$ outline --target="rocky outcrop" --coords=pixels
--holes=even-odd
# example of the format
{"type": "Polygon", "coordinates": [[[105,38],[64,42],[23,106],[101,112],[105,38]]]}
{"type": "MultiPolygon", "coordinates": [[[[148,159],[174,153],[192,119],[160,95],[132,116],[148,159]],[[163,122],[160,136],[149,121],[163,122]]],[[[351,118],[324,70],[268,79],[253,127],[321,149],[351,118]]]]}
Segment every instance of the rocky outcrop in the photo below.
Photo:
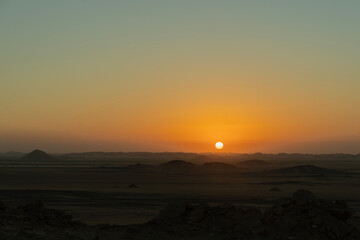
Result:
{"type": "Polygon", "coordinates": [[[346,222],[354,213],[354,211],[348,207],[346,203],[342,201],[334,201],[318,200],[311,192],[304,190],[300,190],[295,193],[291,199],[284,200],[265,212],[263,219],[263,226],[264,230],[267,235],[278,235],[282,236],[287,235],[292,239],[360,239],[359,231],[346,222]]]}
{"type": "Polygon", "coordinates": [[[77,227],[79,229],[82,224],[72,221],[72,216],[69,215],[62,211],[45,208],[43,203],[39,201],[15,208],[6,208],[3,204],[0,207],[0,238],[5,240],[10,239],[18,240],[27,239],[70,239],[71,233],[68,232],[77,227]]]}
{"type": "Polygon", "coordinates": [[[292,239],[305,240],[310,239],[327,240],[353,240],[360,239],[359,230],[350,223],[353,218],[354,212],[344,201],[331,201],[318,199],[310,192],[306,190],[299,190],[290,198],[281,200],[269,209],[262,211],[257,208],[243,208],[228,204],[210,206],[206,203],[192,204],[179,200],[173,201],[152,220],[144,224],[127,226],[105,225],[90,226],[74,221],[64,212],[45,208],[42,202],[37,202],[15,208],[8,208],[0,202],[0,239],[20,240],[25,239],[77,239],[81,240],[90,239],[104,240],[117,239],[131,239],[135,240],[150,239],[204,239],[229,240],[233,239],[260,240],[287,240],[292,239]]]}
{"type": "Polygon", "coordinates": [[[164,163],[160,165],[159,166],[160,169],[168,171],[172,171],[187,170],[195,169],[197,166],[190,162],[185,161],[181,160],[175,160],[171,161],[164,163]]]}
{"type": "Polygon", "coordinates": [[[40,150],[35,150],[31,152],[22,157],[22,159],[26,160],[43,161],[52,160],[56,160],[56,158],[48,154],[47,153],[40,150]]]}
{"type": "Polygon", "coordinates": [[[360,239],[360,235],[359,231],[348,223],[348,219],[355,213],[342,201],[334,201],[318,200],[310,191],[304,190],[299,190],[293,194],[292,198],[282,200],[271,208],[263,212],[256,208],[240,208],[230,205],[223,205],[212,207],[203,204],[199,205],[192,205],[181,202],[175,204],[170,204],[167,208],[160,212],[159,216],[151,222],[152,226],[159,231],[169,232],[171,228],[176,229],[188,229],[187,233],[181,233],[190,236],[194,236],[203,232],[209,232],[214,235],[228,236],[220,239],[335,239],[360,239]]]}

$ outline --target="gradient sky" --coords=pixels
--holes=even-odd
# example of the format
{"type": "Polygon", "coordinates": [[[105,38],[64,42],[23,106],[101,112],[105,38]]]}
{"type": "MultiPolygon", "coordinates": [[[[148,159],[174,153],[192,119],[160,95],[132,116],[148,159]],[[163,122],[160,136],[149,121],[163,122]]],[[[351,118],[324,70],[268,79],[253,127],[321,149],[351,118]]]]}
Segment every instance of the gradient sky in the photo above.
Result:
{"type": "Polygon", "coordinates": [[[300,152],[323,153],[343,152],[360,153],[360,1],[286,1],[215,1],[211,0],[181,1],[26,1],[0,1],[0,151],[28,151],[37,148],[52,152],[95,151],[178,151],[207,152],[215,150],[215,141],[224,141],[224,152],[300,152]]]}

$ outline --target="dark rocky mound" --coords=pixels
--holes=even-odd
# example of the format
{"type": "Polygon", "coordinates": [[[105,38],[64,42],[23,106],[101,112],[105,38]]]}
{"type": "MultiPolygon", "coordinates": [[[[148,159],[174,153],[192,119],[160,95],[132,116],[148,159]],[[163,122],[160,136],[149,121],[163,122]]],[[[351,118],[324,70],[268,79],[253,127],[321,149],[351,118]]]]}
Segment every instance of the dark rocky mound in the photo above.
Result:
{"type": "Polygon", "coordinates": [[[291,239],[305,240],[309,239],[326,240],[360,240],[360,231],[351,224],[354,219],[354,212],[342,201],[319,200],[310,192],[306,190],[299,190],[290,198],[281,200],[272,207],[263,212],[256,208],[242,208],[227,204],[216,206],[210,206],[204,203],[196,204],[188,204],[184,201],[173,201],[154,219],[145,224],[124,226],[108,225],[102,225],[90,226],[72,221],[70,216],[61,211],[46,209],[43,204],[39,202],[11,209],[0,203],[0,239],[8,240],[41,239],[76,239],[80,240],[91,239],[105,240],[126,239],[140,240],[153,239],[173,239],[177,240],[184,239],[205,239],[228,240],[232,239],[253,240],[286,240],[291,239]]]}
{"type": "Polygon", "coordinates": [[[129,186],[128,184],[128,188],[138,188],[138,186],[134,184],[130,184],[129,186]]]}
{"type": "Polygon", "coordinates": [[[270,165],[271,164],[267,162],[262,160],[254,159],[252,160],[246,160],[239,162],[236,164],[238,167],[249,168],[261,167],[265,167],[270,165]]]}
{"type": "Polygon", "coordinates": [[[160,212],[159,216],[149,223],[157,231],[162,231],[170,233],[176,236],[180,235],[196,237],[208,232],[211,236],[221,236],[217,239],[302,239],[347,239],[351,240],[360,239],[360,232],[353,226],[348,223],[348,219],[354,214],[353,210],[349,209],[346,203],[341,201],[333,201],[319,200],[310,192],[306,190],[299,190],[289,199],[284,199],[263,213],[258,208],[250,208],[246,209],[237,207],[230,205],[224,205],[213,207],[207,206],[206,204],[190,205],[180,201],[169,204],[166,209],[160,212]]]}
{"type": "Polygon", "coordinates": [[[339,174],[346,174],[346,172],[344,172],[333,170],[328,169],[312,165],[298,165],[300,166],[296,166],[279,169],[271,171],[272,173],[283,174],[295,174],[314,175],[320,175],[339,174]]]}
{"type": "Polygon", "coordinates": [[[73,221],[71,216],[62,211],[49,209],[45,208],[42,202],[37,202],[15,208],[6,208],[4,204],[0,204],[0,239],[8,240],[12,239],[16,240],[31,239],[71,239],[70,229],[81,226],[82,224],[73,221]]]}
{"type": "Polygon", "coordinates": [[[163,164],[159,165],[160,169],[167,170],[187,170],[196,168],[197,166],[190,162],[185,161],[181,160],[172,160],[174,161],[170,161],[163,164]]]}
{"type": "Polygon", "coordinates": [[[35,150],[27,154],[23,157],[22,158],[22,159],[31,160],[55,160],[56,158],[48,154],[47,153],[40,150],[35,150]]]}
{"type": "Polygon", "coordinates": [[[206,162],[208,163],[204,163],[201,167],[204,169],[213,170],[233,170],[238,168],[232,165],[220,162],[206,162]]]}

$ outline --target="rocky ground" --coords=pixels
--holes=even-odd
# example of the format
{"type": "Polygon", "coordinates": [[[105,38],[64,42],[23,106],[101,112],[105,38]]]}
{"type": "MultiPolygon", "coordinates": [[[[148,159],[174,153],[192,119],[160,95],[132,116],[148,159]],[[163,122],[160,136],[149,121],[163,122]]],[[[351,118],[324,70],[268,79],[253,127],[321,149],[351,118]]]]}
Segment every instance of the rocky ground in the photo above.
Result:
{"type": "Polygon", "coordinates": [[[45,208],[41,201],[15,208],[8,208],[0,202],[0,240],[45,239],[86,239],[97,240],[130,239],[138,240],[143,239],[217,239],[227,240],[244,239],[248,240],[257,239],[281,240],[312,239],[322,240],[329,239],[342,239],[351,240],[360,239],[359,229],[355,227],[360,221],[353,210],[349,208],[345,202],[337,201],[319,200],[311,192],[304,190],[298,190],[291,198],[282,200],[264,212],[256,208],[241,208],[230,205],[210,206],[206,204],[188,204],[182,201],[172,202],[154,219],[145,224],[124,226],[110,225],[102,225],[90,226],[79,222],[73,221],[71,216],[61,211],[45,208]]]}

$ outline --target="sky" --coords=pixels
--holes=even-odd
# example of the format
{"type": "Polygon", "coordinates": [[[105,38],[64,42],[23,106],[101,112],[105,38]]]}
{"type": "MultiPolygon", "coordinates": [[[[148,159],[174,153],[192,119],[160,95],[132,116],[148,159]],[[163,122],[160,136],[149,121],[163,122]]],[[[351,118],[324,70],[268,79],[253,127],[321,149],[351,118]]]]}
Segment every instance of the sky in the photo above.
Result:
{"type": "Polygon", "coordinates": [[[110,151],[159,151],[216,152],[214,145],[218,140],[224,143],[223,152],[262,152],[266,153],[289,152],[312,153],[360,153],[360,13],[360,1],[307,0],[301,1],[274,0],[224,1],[206,0],[184,1],[109,1],[39,1],[0,0],[0,152],[40,149],[51,152],[110,151]]]}

